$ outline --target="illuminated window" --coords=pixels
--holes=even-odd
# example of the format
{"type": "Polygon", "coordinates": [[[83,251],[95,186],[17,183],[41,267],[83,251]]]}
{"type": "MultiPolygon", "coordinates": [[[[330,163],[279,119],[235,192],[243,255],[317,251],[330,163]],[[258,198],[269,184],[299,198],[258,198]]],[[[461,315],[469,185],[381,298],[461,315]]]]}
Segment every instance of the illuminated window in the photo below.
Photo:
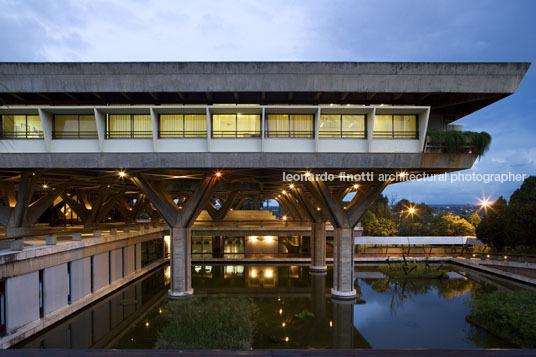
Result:
{"type": "Polygon", "coordinates": [[[96,138],[98,137],[96,124],[94,115],[54,115],[54,121],[53,138],[57,139],[70,138],[96,138]]]}
{"type": "Polygon", "coordinates": [[[160,114],[160,126],[159,137],[164,138],[175,138],[179,137],[188,138],[205,137],[207,136],[206,115],[202,114],[160,114]]]}
{"type": "Polygon", "coordinates": [[[373,138],[399,138],[416,139],[418,138],[417,123],[417,115],[398,115],[376,115],[374,121],[373,138]]]}
{"type": "Polygon", "coordinates": [[[118,114],[120,115],[112,114],[107,114],[106,123],[106,138],[110,139],[121,138],[152,138],[152,128],[150,115],[144,115],[118,114]]]}
{"type": "Polygon", "coordinates": [[[319,137],[334,137],[357,138],[366,138],[366,115],[362,114],[353,114],[349,115],[343,114],[332,114],[328,115],[321,115],[319,133],[319,137]]]}
{"type": "Polygon", "coordinates": [[[311,114],[268,114],[266,120],[266,137],[282,137],[305,138],[314,138],[314,116],[311,114]]]}
{"type": "Polygon", "coordinates": [[[1,115],[1,128],[0,137],[12,139],[13,138],[36,139],[43,138],[43,132],[39,115],[1,115]]]}
{"type": "Polygon", "coordinates": [[[212,117],[212,137],[260,137],[260,114],[214,114],[212,117]]]}

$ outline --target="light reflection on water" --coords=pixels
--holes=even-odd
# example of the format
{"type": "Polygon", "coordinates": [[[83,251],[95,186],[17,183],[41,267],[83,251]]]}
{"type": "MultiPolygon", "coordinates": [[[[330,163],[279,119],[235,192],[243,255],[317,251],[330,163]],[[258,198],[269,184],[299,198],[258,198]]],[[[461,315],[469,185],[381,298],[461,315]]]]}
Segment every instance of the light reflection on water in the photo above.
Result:
{"type": "MultiPolygon", "coordinates": [[[[510,347],[503,342],[466,322],[465,317],[469,312],[467,302],[479,289],[495,289],[487,283],[478,283],[478,274],[472,273],[473,280],[452,272],[447,280],[388,280],[376,267],[361,266],[356,269],[357,289],[361,296],[355,301],[345,302],[330,299],[329,292],[332,285],[332,272],[330,267],[327,274],[310,274],[307,266],[285,265],[192,265],[192,283],[195,293],[209,299],[224,295],[251,297],[259,309],[258,324],[252,346],[258,348],[446,348],[510,347]],[[304,312],[312,314],[305,318],[296,317],[304,312]]],[[[162,313],[168,302],[167,291],[170,278],[169,265],[159,269],[36,336],[15,347],[22,348],[153,348],[162,325],[162,313]]]]}

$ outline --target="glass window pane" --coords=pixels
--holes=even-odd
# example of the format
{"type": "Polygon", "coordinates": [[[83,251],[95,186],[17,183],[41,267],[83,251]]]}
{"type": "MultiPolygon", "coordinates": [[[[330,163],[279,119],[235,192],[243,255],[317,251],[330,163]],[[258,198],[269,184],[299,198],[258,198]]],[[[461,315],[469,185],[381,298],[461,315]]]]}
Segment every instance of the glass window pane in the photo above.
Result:
{"type": "Polygon", "coordinates": [[[331,114],[329,115],[321,115],[320,119],[319,130],[319,137],[340,137],[341,133],[341,116],[338,114],[331,114]]]}
{"type": "Polygon", "coordinates": [[[184,114],[160,114],[160,137],[182,137],[184,128],[184,114]]]}
{"type": "Polygon", "coordinates": [[[290,115],[290,123],[292,132],[291,135],[293,137],[313,137],[313,115],[309,115],[290,115]]]}
{"type": "Polygon", "coordinates": [[[27,118],[27,137],[30,138],[37,138],[42,137],[42,128],[40,119],[39,115],[28,115],[27,118]]]}
{"type": "Polygon", "coordinates": [[[416,115],[394,115],[394,123],[395,137],[404,138],[416,138],[416,115]]]}
{"type": "Polygon", "coordinates": [[[268,131],[267,136],[274,137],[288,137],[290,129],[289,118],[289,114],[268,114],[266,119],[267,131],[268,131]]]}
{"type": "MultiPolygon", "coordinates": [[[[14,132],[17,131],[17,127],[20,126],[20,123],[16,123],[16,116],[12,115],[2,115],[2,131],[8,133],[14,132]]],[[[25,133],[25,117],[24,118],[24,123],[21,127],[25,133]]]]}
{"type": "Polygon", "coordinates": [[[148,138],[152,137],[152,133],[151,116],[149,115],[133,115],[133,124],[134,136],[137,137],[148,137],[148,138]]]}
{"type": "Polygon", "coordinates": [[[112,138],[130,137],[131,129],[131,120],[130,115],[109,115],[109,137],[112,138]]]}
{"type": "Polygon", "coordinates": [[[185,137],[207,137],[207,128],[206,115],[202,114],[185,114],[184,117],[184,123],[185,137]]]}
{"type": "Polygon", "coordinates": [[[342,125],[343,137],[365,138],[365,127],[366,115],[342,115],[342,125]]]}
{"type": "Polygon", "coordinates": [[[78,116],[76,115],[55,115],[54,118],[54,127],[56,132],[66,131],[70,131],[77,132],[78,130],[78,116]]]}
{"type": "Polygon", "coordinates": [[[236,130],[236,114],[213,114],[213,136],[218,137],[235,136],[236,130]]]}
{"type": "Polygon", "coordinates": [[[237,117],[237,128],[238,132],[237,137],[249,137],[261,134],[260,133],[260,115],[242,115],[238,114],[237,117]]]}
{"type": "Polygon", "coordinates": [[[392,137],[392,132],[393,128],[392,121],[392,115],[376,115],[374,119],[373,137],[381,138],[384,137],[392,137]]]}
{"type": "Polygon", "coordinates": [[[79,129],[81,132],[92,133],[92,132],[96,133],[97,131],[95,116],[93,115],[80,115],[79,118],[79,129]]]}

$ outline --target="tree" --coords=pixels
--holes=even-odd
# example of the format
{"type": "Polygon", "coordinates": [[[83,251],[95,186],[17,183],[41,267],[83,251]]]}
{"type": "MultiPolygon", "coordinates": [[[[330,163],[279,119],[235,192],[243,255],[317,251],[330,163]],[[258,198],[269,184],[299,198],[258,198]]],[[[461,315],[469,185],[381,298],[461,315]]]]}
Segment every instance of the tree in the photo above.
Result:
{"type": "Polygon", "coordinates": [[[481,220],[480,216],[479,216],[477,211],[474,211],[471,215],[468,220],[475,228],[480,224],[481,220]]]}
{"type": "Polygon", "coordinates": [[[461,236],[474,235],[475,231],[474,226],[469,223],[466,219],[450,214],[442,214],[436,222],[433,223],[432,228],[433,232],[437,235],[442,236],[461,236]]]}
{"type": "Polygon", "coordinates": [[[389,207],[389,201],[387,197],[382,194],[376,200],[370,209],[371,212],[375,214],[377,218],[393,219],[392,218],[392,216],[391,211],[389,207]]]}
{"type": "Polygon", "coordinates": [[[508,243],[506,228],[506,212],[507,204],[505,199],[501,195],[487,211],[481,221],[476,230],[476,237],[484,243],[492,246],[498,250],[502,250],[508,243]]]}
{"type": "Polygon", "coordinates": [[[375,214],[369,210],[364,215],[361,220],[361,223],[363,227],[363,234],[367,236],[394,236],[397,232],[396,228],[392,220],[384,218],[377,218],[375,214]]]}
{"type": "Polygon", "coordinates": [[[513,247],[520,246],[532,247],[536,246],[536,238],[534,232],[536,232],[536,176],[531,176],[524,181],[520,188],[515,191],[511,196],[507,209],[507,213],[506,230],[508,234],[508,245],[513,247]]]}

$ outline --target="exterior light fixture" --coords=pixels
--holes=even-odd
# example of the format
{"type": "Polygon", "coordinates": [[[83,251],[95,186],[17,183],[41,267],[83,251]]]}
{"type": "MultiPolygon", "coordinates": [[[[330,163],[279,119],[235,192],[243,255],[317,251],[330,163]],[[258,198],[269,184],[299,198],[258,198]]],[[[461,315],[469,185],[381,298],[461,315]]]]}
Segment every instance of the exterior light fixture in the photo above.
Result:
{"type": "Polygon", "coordinates": [[[403,171],[398,173],[398,177],[402,179],[406,176],[406,172],[403,171]]]}
{"type": "Polygon", "coordinates": [[[357,190],[359,188],[359,184],[355,184],[354,183],[353,188],[357,190]]]}
{"type": "Polygon", "coordinates": [[[285,327],[286,325],[286,323],[284,321],[282,324],[282,327],[285,327]]]}
{"type": "Polygon", "coordinates": [[[308,170],[305,174],[305,177],[310,177],[312,175],[308,170]]]}
{"type": "Polygon", "coordinates": [[[279,315],[282,315],[283,311],[281,308],[279,311],[279,315]]]}
{"type": "Polygon", "coordinates": [[[283,215],[282,218],[282,220],[286,221],[288,218],[286,215],[283,215]]]}
{"type": "Polygon", "coordinates": [[[281,192],[282,194],[286,194],[288,192],[286,190],[282,190],[281,192]]]}
{"type": "Polygon", "coordinates": [[[289,342],[289,337],[285,337],[285,342],[289,342]]]}
{"type": "Polygon", "coordinates": [[[317,211],[320,211],[322,209],[319,207],[317,207],[317,211]]]}
{"type": "Polygon", "coordinates": [[[290,184],[289,187],[290,189],[294,189],[295,185],[294,184],[290,184]]]}
{"type": "Polygon", "coordinates": [[[145,324],[146,327],[149,327],[149,323],[148,320],[145,324]]]}
{"type": "Polygon", "coordinates": [[[122,178],[124,178],[126,175],[125,171],[121,171],[117,174],[122,178]]]}
{"type": "Polygon", "coordinates": [[[219,178],[223,175],[222,174],[220,171],[217,171],[215,174],[216,177],[219,178]]]}
{"type": "Polygon", "coordinates": [[[42,187],[42,188],[46,190],[48,187],[48,185],[47,184],[43,184],[42,187]]]}

